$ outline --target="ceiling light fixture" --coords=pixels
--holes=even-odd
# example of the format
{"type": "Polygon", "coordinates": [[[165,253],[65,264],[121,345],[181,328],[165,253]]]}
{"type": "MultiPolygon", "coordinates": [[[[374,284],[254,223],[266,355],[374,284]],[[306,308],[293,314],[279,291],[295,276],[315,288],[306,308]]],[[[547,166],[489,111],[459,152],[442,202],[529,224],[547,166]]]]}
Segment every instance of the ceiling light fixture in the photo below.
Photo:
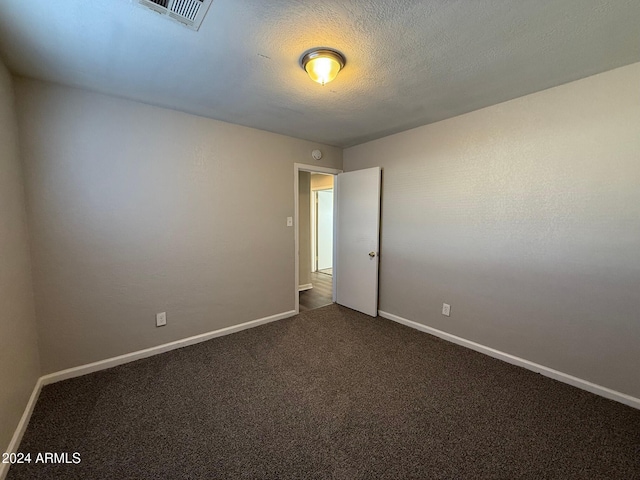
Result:
{"type": "Polygon", "coordinates": [[[308,74],[311,79],[323,86],[335,79],[340,70],[345,67],[346,61],[343,55],[335,50],[327,49],[314,49],[304,54],[300,61],[301,66],[308,74]]]}

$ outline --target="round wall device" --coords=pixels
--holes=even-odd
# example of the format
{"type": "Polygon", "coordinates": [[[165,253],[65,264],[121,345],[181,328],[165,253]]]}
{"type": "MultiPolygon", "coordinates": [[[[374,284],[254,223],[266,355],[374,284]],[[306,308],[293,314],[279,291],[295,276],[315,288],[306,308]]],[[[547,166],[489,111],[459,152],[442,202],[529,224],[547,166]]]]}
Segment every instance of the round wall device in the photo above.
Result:
{"type": "Polygon", "coordinates": [[[312,158],[315,160],[320,160],[322,157],[322,152],[319,150],[317,149],[312,151],[312,158]]]}

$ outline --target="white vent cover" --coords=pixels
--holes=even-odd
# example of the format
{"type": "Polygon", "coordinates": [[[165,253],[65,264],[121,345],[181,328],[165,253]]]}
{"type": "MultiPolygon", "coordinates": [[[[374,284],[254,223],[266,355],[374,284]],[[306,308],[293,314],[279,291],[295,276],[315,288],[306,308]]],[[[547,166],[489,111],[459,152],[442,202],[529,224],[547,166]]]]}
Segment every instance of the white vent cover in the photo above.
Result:
{"type": "Polygon", "coordinates": [[[189,28],[197,31],[199,29],[203,19],[213,0],[138,0],[139,4],[168,17],[173,20],[181,23],[189,28]]]}

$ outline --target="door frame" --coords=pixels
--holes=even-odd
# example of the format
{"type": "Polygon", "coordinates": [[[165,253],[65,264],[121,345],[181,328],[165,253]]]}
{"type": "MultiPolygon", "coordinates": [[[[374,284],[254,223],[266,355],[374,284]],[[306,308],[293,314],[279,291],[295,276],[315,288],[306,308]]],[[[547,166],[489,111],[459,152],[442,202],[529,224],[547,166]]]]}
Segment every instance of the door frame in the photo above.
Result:
{"type": "Polygon", "coordinates": [[[344,170],[298,163],[294,163],[294,251],[295,283],[294,285],[295,313],[299,314],[299,266],[300,262],[299,247],[299,173],[302,171],[313,173],[329,174],[334,176],[334,191],[333,206],[334,210],[333,221],[334,226],[333,235],[333,268],[334,266],[333,277],[332,299],[335,303],[336,297],[336,285],[337,279],[335,275],[336,249],[336,240],[337,236],[336,225],[336,214],[337,204],[339,200],[337,190],[335,177],[344,170]]]}

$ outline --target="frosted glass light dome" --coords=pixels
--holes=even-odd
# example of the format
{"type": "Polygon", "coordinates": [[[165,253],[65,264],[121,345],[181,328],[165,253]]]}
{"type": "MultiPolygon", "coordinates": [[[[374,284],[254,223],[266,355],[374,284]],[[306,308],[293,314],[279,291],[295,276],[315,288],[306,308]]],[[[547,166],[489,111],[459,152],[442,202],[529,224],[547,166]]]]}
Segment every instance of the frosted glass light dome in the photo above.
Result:
{"type": "Polygon", "coordinates": [[[345,65],[345,59],[339,52],[327,49],[317,49],[309,52],[304,55],[301,60],[301,65],[308,74],[311,79],[320,84],[324,85],[334,80],[340,71],[345,65]]]}

